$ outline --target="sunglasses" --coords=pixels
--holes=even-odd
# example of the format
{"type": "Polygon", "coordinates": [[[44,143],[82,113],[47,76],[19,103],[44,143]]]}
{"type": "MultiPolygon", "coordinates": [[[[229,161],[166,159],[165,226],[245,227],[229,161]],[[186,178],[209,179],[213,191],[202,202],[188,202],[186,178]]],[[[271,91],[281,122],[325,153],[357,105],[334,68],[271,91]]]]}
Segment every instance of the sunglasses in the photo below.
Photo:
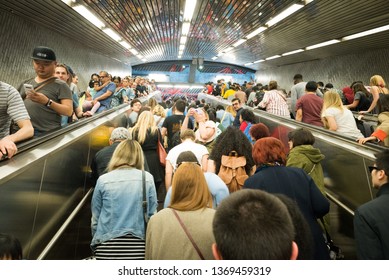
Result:
{"type": "Polygon", "coordinates": [[[370,173],[374,170],[378,170],[376,171],[381,170],[383,170],[381,168],[374,166],[368,166],[368,168],[370,172],[370,173]]]}

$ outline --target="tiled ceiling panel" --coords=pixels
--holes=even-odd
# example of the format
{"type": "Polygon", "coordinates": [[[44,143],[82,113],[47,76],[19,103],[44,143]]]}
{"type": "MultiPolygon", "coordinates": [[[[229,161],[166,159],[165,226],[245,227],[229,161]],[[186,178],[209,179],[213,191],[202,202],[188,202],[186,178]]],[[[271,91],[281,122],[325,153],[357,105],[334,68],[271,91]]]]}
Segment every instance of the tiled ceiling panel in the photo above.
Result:
{"type": "MultiPolygon", "coordinates": [[[[265,25],[267,21],[293,4],[306,4],[297,12],[233,49],[228,55],[219,56],[215,62],[229,63],[244,66],[244,64],[288,52],[332,39],[337,39],[370,29],[389,24],[389,5],[387,0],[320,0],[308,1],[285,0],[198,0],[194,12],[188,37],[181,60],[189,60],[195,57],[201,57],[208,61],[261,26],[265,25]]],[[[182,29],[185,0],[77,0],[72,2],[72,6],[81,4],[86,6],[103,20],[107,26],[115,31],[144,57],[148,62],[177,60],[182,29]]],[[[143,64],[144,62],[120,45],[60,0],[20,0],[16,1],[0,0],[0,8],[16,14],[30,21],[50,28],[68,37],[84,42],[88,46],[108,56],[133,65],[143,64]]],[[[389,48],[389,30],[377,34],[287,56],[251,65],[251,69],[260,69],[271,66],[285,65],[349,53],[354,53],[377,48],[389,48]]]]}

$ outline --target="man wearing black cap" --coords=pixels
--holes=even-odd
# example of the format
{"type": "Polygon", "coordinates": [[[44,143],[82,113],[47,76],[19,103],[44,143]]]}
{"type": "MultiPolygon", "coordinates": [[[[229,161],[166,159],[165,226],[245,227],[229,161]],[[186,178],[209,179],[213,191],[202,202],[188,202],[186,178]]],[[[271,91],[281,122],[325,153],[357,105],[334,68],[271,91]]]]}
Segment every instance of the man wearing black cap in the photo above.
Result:
{"type": "Polygon", "coordinates": [[[47,47],[39,46],[34,49],[32,57],[34,69],[37,75],[36,77],[24,81],[19,88],[19,92],[22,94],[26,108],[30,116],[34,129],[34,135],[37,136],[43,133],[57,129],[61,127],[61,115],[71,116],[73,111],[72,104],[72,97],[70,88],[65,82],[58,79],[54,76],[55,72],[55,68],[57,63],[55,54],[53,50],[47,47]],[[24,84],[31,84],[34,89],[25,92],[24,84]]]}

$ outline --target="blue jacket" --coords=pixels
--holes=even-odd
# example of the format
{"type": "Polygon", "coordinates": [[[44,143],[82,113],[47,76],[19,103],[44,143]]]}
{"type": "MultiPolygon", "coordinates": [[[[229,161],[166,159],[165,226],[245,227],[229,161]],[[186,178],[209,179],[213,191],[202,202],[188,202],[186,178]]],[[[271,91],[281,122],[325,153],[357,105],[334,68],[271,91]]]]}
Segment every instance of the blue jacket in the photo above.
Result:
{"type": "MultiPolygon", "coordinates": [[[[96,184],[92,199],[92,213],[91,226],[93,238],[91,244],[92,248],[96,245],[111,239],[125,235],[129,233],[139,238],[145,239],[144,218],[142,204],[143,199],[142,182],[142,171],[134,168],[130,169],[117,169],[100,176],[96,184]]],[[[155,185],[151,173],[145,172],[146,184],[146,195],[148,203],[148,217],[152,216],[156,211],[158,206],[155,185]]]]}

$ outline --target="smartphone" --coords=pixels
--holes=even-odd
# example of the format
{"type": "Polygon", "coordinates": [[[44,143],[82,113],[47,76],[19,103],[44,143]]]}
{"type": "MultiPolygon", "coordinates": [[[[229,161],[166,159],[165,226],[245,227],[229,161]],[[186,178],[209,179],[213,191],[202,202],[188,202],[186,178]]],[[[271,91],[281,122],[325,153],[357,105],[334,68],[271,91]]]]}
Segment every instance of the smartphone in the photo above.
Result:
{"type": "Polygon", "coordinates": [[[29,92],[34,90],[34,89],[33,85],[29,84],[24,84],[23,87],[24,87],[24,91],[26,95],[30,93],[29,92]]]}

